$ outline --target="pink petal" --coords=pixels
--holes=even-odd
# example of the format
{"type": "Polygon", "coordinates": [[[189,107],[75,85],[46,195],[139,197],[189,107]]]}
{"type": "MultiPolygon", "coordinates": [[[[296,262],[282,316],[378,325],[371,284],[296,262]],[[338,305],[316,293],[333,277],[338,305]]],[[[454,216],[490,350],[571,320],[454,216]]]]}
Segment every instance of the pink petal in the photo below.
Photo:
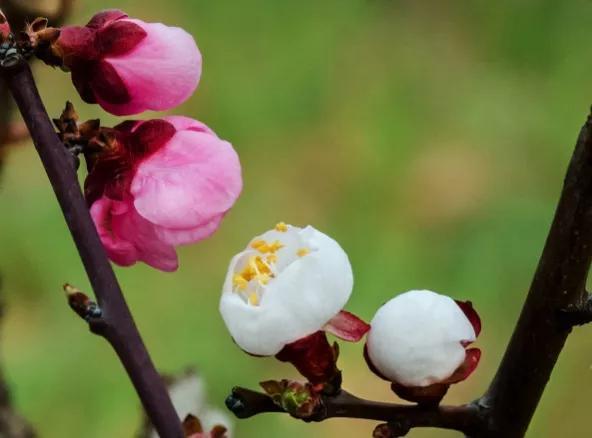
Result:
{"type": "Polygon", "coordinates": [[[481,320],[478,314],[474,309],[471,301],[464,301],[466,302],[455,300],[457,304],[465,314],[468,319],[472,325],[474,329],[476,338],[480,334],[481,330],[481,320]]]}
{"type": "Polygon", "coordinates": [[[90,210],[104,246],[111,260],[117,264],[128,267],[138,261],[142,261],[155,268],[169,272],[178,269],[178,261],[174,247],[158,239],[154,225],[147,221],[138,214],[130,200],[122,201],[114,201],[104,197],[94,203],[90,210]]]}
{"type": "Polygon", "coordinates": [[[11,31],[10,26],[5,16],[0,9],[0,41],[1,43],[4,38],[6,38],[10,35],[11,31]]]}
{"type": "Polygon", "coordinates": [[[341,339],[351,342],[357,342],[370,330],[370,326],[358,317],[349,312],[342,310],[333,318],[327,323],[323,329],[341,339]]]}
{"type": "Polygon", "coordinates": [[[207,126],[201,122],[188,117],[182,116],[167,116],[162,119],[170,123],[175,127],[177,131],[187,130],[201,132],[210,133],[208,134],[217,135],[207,126]]]}
{"type": "Polygon", "coordinates": [[[113,234],[111,230],[111,223],[112,217],[111,210],[113,202],[108,198],[104,197],[94,202],[90,210],[93,219],[102,242],[107,252],[110,259],[117,264],[123,266],[129,266],[134,264],[138,259],[138,255],[134,245],[130,242],[123,239],[119,236],[113,234]]]}
{"type": "Polygon", "coordinates": [[[137,24],[146,32],[147,36],[131,51],[122,56],[108,57],[104,59],[114,67],[125,84],[132,98],[129,102],[122,104],[115,104],[99,99],[99,104],[106,110],[116,115],[124,115],[135,114],[148,110],[166,110],[177,106],[189,98],[196,88],[201,74],[201,55],[192,36],[180,28],[166,26],[159,23],[145,23],[138,20],[124,19],[120,21],[137,24]]]}
{"type": "Polygon", "coordinates": [[[180,245],[198,242],[211,236],[218,228],[223,218],[222,214],[208,222],[200,225],[200,226],[188,229],[173,229],[161,227],[156,227],[156,233],[159,239],[168,244],[173,245],[180,245]]]}
{"type": "Polygon", "coordinates": [[[240,163],[236,153],[230,144],[206,133],[190,131],[181,131],[176,134],[165,146],[140,164],[132,181],[131,192],[135,199],[135,207],[142,216],[151,222],[165,228],[186,230],[200,227],[228,211],[239,196],[242,186],[240,163]]]}

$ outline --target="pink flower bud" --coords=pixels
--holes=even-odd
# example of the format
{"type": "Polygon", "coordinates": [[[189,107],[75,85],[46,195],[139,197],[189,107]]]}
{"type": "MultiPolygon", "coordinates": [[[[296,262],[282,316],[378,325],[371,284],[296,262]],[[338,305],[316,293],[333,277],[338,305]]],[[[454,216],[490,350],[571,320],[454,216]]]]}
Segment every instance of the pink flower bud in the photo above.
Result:
{"type": "Polygon", "coordinates": [[[237,199],[242,188],[241,168],[238,157],[231,144],[218,138],[208,127],[197,121],[183,117],[166,117],[162,119],[139,122],[124,122],[109,133],[111,137],[105,150],[89,162],[90,171],[85,184],[85,193],[101,238],[111,260],[122,266],[129,266],[140,260],[163,271],[174,271],[178,266],[175,246],[196,242],[208,237],[216,231],[223,217],[237,199]]]}
{"type": "Polygon", "coordinates": [[[371,370],[381,377],[392,382],[392,388],[401,398],[422,403],[439,402],[446,392],[449,385],[466,379],[477,367],[481,353],[477,348],[465,349],[468,345],[475,341],[481,330],[481,321],[469,302],[456,302],[449,297],[425,290],[414,290],[399,295],[389,301],[378,310],[371,323],[371,328],[368,334],[365,355],[371,370]]]}
{"type": "Polygon", "coordinates": [[[1,9],[0,10],[0,43],[7,39],[11,32],[10,26],[6,17],[3,13],[1,9]]]}
{"type": "Polygon", "coordinates": [[[53,53],[72,74],[72,81],[85,102],[97,103],[110,113],[117,115],[137,114],[147,110],[167,110],[180,104],[190,97],[196,88],[201,74],[201,55],[192,36],[180,28],[166,26],[159,23],[149,23],[129,18],[123,11],[107,10],[94,16],[86,26],[68,26],[62,28],[59,37],[52,45],[53,53]]]}

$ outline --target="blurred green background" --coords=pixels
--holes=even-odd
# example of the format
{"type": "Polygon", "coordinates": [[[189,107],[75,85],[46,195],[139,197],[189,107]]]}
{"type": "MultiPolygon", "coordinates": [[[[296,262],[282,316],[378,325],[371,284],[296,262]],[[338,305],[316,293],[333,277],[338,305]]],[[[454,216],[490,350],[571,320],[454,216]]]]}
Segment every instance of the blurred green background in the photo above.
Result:
{"type": "MultiPolygon", "coordinates": [[[[196,96],[174,112],[200,119],[234,144],[242,159],[245,185],[243,196],[212,239],[180,250],[181,266],[176,274],[166,274],[141,266],[116,270],[140,329],[157,365],[164,371],[174,372],[194,363],[207,380],[211,402],[221,407],[232,385],[256,387],[259,380],[295,376],[291,368],[243,354],[230,340],[216,308],[228,261],[252,237],[281,220],[298,225],[311,224],[337,239],[347,251],[354,267],[356,286],[347,308],[369,320],[377,307],[395,294],[413,288],[428,288],[474,302],[485,324],[477,344],[485,354],[473,378],[450,389],[447,403],[468,401],[483,393],[496,369],[519,312],[549,226],[568,159],[592,99],[590,25],[592,1],[489,1],[303,0],[296,2],[249,0],[238,2],[196,0],[80,1],[71,22],[83,23],[100,7],[119,7],[143,19],[182,26],[194,35],[204,56],[204,74],[196,96]]],[[[6,164],[0,190],[0,266],[8,308],[1,339],[2,359],[19,408],[46,437],[131,437],[137,429],[140,406],[125,374],[106,342],[91,335],[67,307],[60,289],[65,280],[88,290],[89,285],[47,180],[30,143],[13,147],[6,164]]],[[[529,437],[589,437],[589,405],[592,398],[592,329],[580,328],[570,337],[529,431],[529,437]]],[[[374,422],[341,419],[308,425],[280,415],[267,415],[235,423],[237,437],[371,436],[374,422]]],[[[82,118],[100,117],[107,126],[117,120],[80,101],[65,74],[37,64],[36,75],[50,114],[58,116],[66,98],[74,101],[82,118]]],[[[361,356],[362,345],[342,344],[345,387],[363,397],[394,401],[387,386],[368,371],[361,356]]],[[[410,437],[458,437],[456,433],[415,429],[410,437]]]]}

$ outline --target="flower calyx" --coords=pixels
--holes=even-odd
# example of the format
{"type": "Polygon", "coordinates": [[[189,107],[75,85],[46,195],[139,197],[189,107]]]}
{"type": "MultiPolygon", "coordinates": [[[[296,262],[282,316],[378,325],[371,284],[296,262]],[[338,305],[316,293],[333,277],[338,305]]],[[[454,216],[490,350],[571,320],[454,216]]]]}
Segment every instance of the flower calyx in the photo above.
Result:
{"type": "Polygon", "coordinates": [[[19,46],[22,52],[28,55],[35,53],[37,57],[41,59],[49,65],[57,66],[61,65],[60,58],[53,47],[53,43],[58,40],[60,33],[60,29],[49,26],[48,18],[39,17],[27,24],[24,30],[20,32],[17,38],[19,46]]]}
{"type": "Polygon", "coordinates": [[[316,391],[313,385],[309,383],[303,383],[284,379],[280,381],[271,380],[259,382],[264,391],[272,400],[275,404],[295,418],[311,421],[322,411],[322,398],[320,393],[316,391]]]}
{"type": "Polygon", "coordinates": [[[185,418],[182,423],[184,434],[186,438],[228,438],[228,431],[226,427],[222,425],[215,425],[209,432],[204,432],[204,430],[201,421],[195,416],[189,413],[185,418]]]}

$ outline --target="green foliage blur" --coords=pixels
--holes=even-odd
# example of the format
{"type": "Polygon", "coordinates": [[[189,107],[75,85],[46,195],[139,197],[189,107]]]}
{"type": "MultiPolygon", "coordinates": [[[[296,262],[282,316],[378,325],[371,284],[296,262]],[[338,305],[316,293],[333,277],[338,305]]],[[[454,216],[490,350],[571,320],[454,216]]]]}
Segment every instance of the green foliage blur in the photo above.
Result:
{"type": "MultiPolygon", "coordinates": [[[[183,27],[195,36],[204,57],[204,72],[199,89],[190,101],[173,112],[202,120],[235,145],[242,159],[245,185],[243,195],[213,239],[180,250],[181,266],[176,274],[165,274],[141,265],[117,271],[135,318],[156,363],[165,372],[175,372],[192,363],[207,380],[211,402],[219,407],[234,384],[256,388],[259,380],[297,376],[290,367],[244,354],[232,343],[216,309],[228,260],[253,237],[281,220],[298,225],[311,224],[337,239],[348,252],[354,268],[356,285],[347,309],[369,320],[378,306],[396,294],[413,288],[427,288],[473,301],[485,324],[477,344],[485,354],[473,378],[452,388],[445,401],[456,404],[478,397],[487,387],[503,354],[541,251],[575,139],[592,101],[590,24],[592,1],[458,1],[336,0],[287,2],[270,0],[218,1],[194,0],[81,0],[71,23],[84,23],[98,8],[119,7],[140,18],[183,27]]],[[[121,366],[105,341],[88,333],[83,323],[67,308],[60,286],[66,281],[88,290],[88,282],[43,170],[29,142],[12,148],[0,184],[0,268],[7,307],[0,343],[3,364],[18,407],[45,437],[132,437],[139,425],[139,403],[121,366]]],[[[529,431],[529,437],[589,437],[589,404],[592,399],[592,329],[580,328],[570,337],[529,431]]],[[[308,425],[280,415],[267,415],[235,423],[235,437],[371,436],[374,422],[341,419],[308,425]]],[[[57,117],[67,99],[74,101],[82,119],[99,117],[107,126],[117,119],[81,102],[65,74],[37,64],[36,75],[49,112],[57,117]]],[[[362,345],[341,344],[345,387],[362,397],[395,401],[386,383],[375,378],[363,364],[362,345]]],[[[410,437],[454,437],[455,433],[414,429],[410,437]]]]}

